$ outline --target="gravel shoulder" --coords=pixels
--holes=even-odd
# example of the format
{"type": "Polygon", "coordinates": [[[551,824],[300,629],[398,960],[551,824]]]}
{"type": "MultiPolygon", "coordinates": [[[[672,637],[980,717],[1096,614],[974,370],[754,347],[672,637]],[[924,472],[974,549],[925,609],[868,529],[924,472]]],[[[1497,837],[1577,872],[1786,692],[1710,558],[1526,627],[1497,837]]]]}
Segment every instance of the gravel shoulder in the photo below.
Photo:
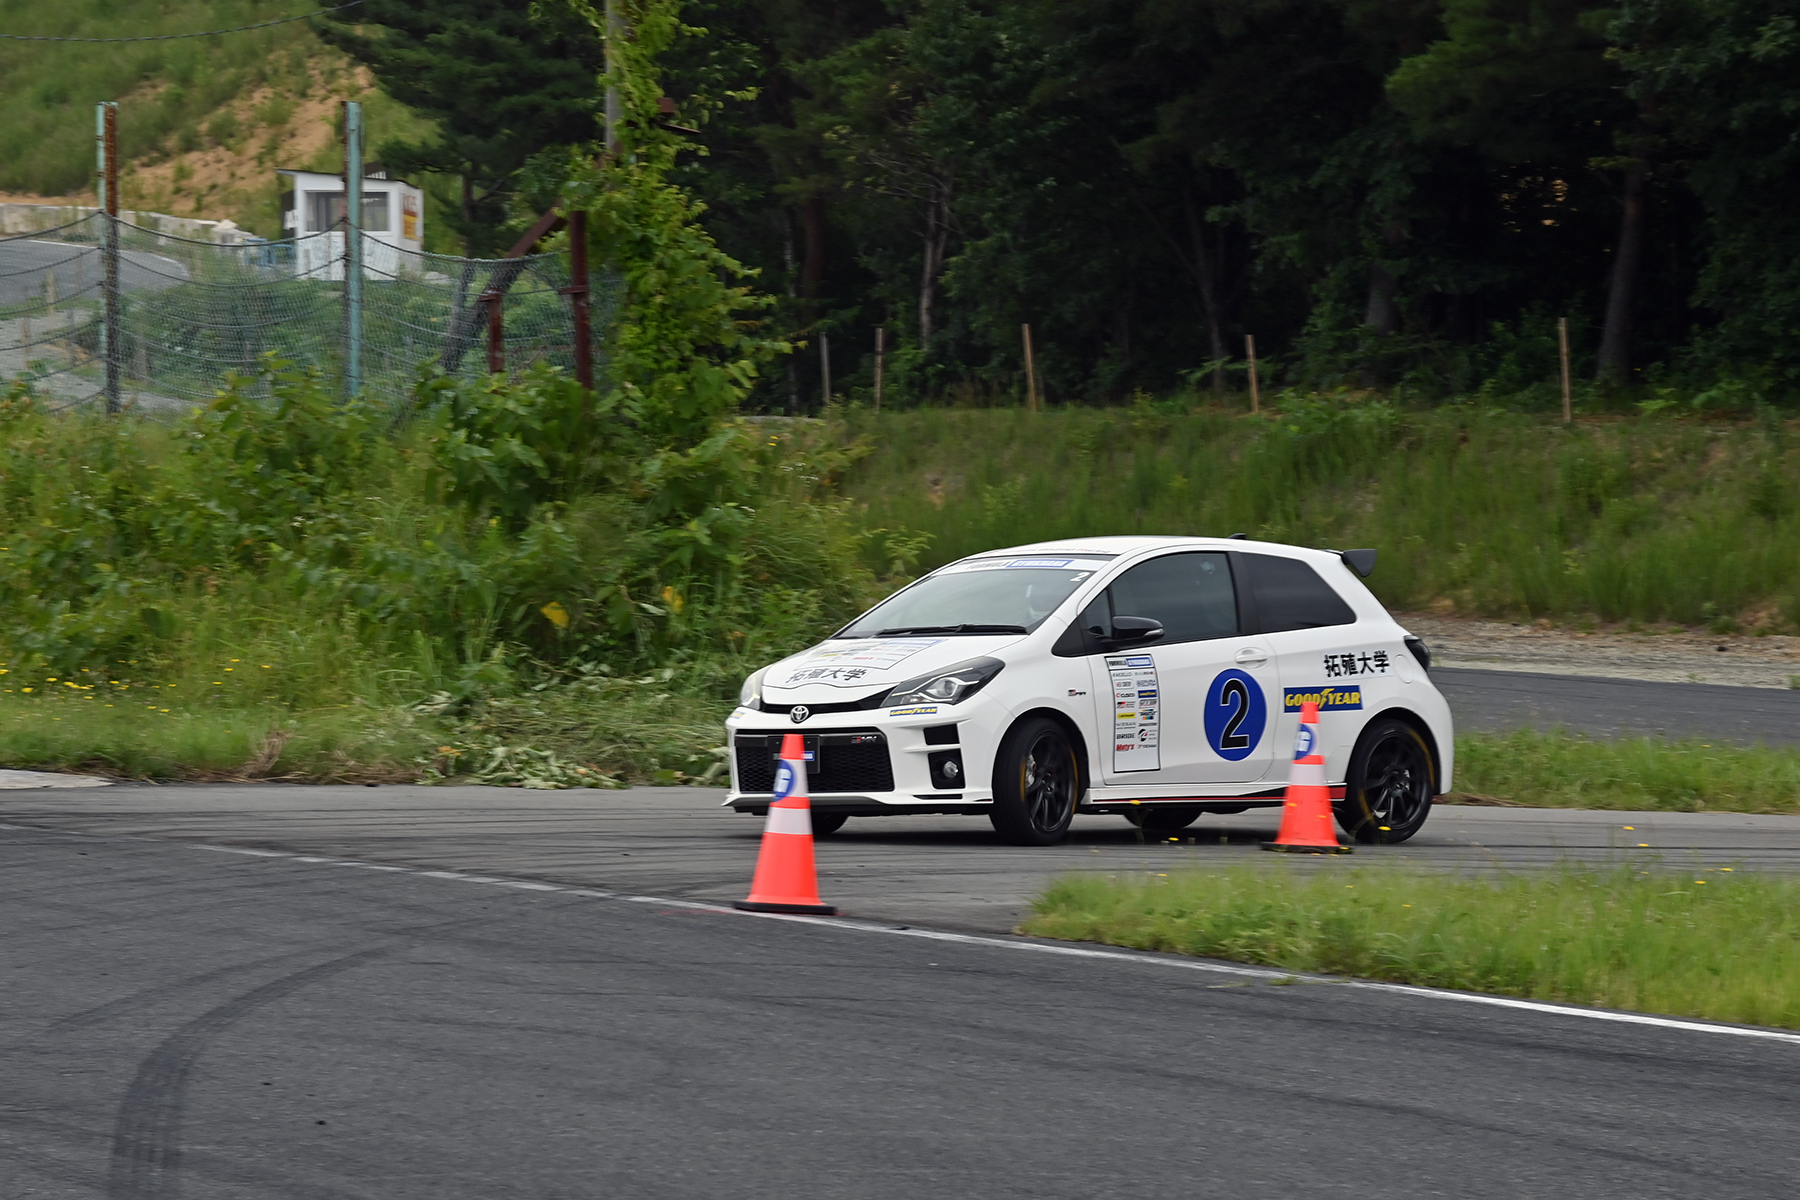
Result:
{"type": "Polygon", "coordinates": [[[1616,628],[1585,630],[1554,626],[1547,621],[1519,623],[1415,612],[1394,614],[1397,620],[1431,646],[1435,666],[1469,669],[1789,690],[1800,680],[1800,636],[1713,635],[1700,630],[1677,627],[1640,631],[1616,628]]]}

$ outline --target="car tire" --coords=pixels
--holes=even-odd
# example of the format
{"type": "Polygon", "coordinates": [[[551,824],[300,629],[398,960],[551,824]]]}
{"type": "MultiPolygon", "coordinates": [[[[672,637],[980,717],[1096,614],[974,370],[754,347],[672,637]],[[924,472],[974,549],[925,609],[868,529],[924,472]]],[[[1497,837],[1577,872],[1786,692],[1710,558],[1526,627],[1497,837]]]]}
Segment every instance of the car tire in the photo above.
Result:
{"type": "Polygon", "coordinates": [[[1148,836],[1164,837],[1172,835],[1189,826],[1207,810],[1199,807],[1179,806],[1174,807],[1152,806],[1132,807],[1124,814],[1126,821],[1139,828],[1148,836]]]}
{"type": "Polygon", "coordinates": [[[1333,806],[1339,824],[1354,841],[1364,844],[1395,844],[1406,841],[1420,829],[1429,815],[1438,789],[1433,757],[1422,735],[1412,724],[1396,718],[1383,717],[1367,726],[1358,740],[1350,761],[1344,798],[1333,806]]]}
{"type": "Polygon", "coordinates": [[[838,812],[814,810],[810,814],[811,829],[814,837],[826,836],[835,833],[842,828],[849,818],[849,814],[838,812]]]}
{"type": "Polygon", "coordinates": [[[1068,831],[1081,790],[1080,761],[1071,739],[1061,725],[1047,718],[1035,717],[1017,724],[1002,741],[994,766],[994,806],[989,818],[1002,839],[1016,845],[1049,846],[1060,842],[1068,831]]]}

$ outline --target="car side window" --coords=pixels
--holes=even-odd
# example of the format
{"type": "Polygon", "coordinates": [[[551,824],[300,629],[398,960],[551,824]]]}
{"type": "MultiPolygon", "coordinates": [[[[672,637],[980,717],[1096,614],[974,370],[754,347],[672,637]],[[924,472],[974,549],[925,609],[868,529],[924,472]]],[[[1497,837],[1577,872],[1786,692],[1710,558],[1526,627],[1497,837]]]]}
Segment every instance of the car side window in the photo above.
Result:
{"type": "Polygon", "coordinates": [[[1130,568],[1109,586],[1112,614],[1152,618],[1163,624],[1166,634],[1154,644],[1160,645],[1233,636],[1240,630],[1229,557],[1221,552],[1188,552],[1162,556],[1130,568]]]}
{"type": "Polygon", "coordinates": [[[1246,568],[1261,633],[1268,633],[1351,624],[1356,620],[1353,610],[1310,565],[1300,560],[1261,554],[1240,554],[1239,559],[1246,568]]]}

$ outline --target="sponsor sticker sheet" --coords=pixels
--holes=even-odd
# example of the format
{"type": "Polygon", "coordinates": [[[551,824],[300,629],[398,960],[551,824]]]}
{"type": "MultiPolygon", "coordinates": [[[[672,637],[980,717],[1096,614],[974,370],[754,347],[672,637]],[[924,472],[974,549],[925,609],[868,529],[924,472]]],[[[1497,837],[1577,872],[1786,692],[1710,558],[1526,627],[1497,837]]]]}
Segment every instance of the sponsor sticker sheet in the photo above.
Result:
{"type": "Polygon", "coordinates": [[[1114,703],[1113,771],[1118,772],[1151,771],[1160,769],[1159,737],[1161,708],[1157,674],[1153,655],[1109,656],[1106,660],[1111,681],[1114,703]]]}

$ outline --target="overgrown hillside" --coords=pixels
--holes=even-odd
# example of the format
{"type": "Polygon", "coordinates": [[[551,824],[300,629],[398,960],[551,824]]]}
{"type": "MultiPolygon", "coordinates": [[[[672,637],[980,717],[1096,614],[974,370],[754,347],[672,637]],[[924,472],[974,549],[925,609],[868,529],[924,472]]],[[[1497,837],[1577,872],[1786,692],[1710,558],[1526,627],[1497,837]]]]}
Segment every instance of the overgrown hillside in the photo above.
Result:
{"type": "Polygon", "coordinates": [[[1794,485],[1794,430],[1771,410],[1738,420],[1673,419],[1661,414],[1588,418],[1568,427],[1554,419],[1463,405],[1413,412],[1379,401],[1285,400],[1281,411],[1260,417],[1175,403],[1097,410],[932,410],[852,417],[849,427],[876,447],[844,485],[873,525],[903,526],[932,534],[927,566],[992,547],[1058,537],[1122,533],[1227,535],[1232,533],[1319,546],[1375,546],[1383,554],[1370,586],[1392,607],[1438,606],[1473,613],[1693,624],[1771,631],[1800,625],[1800,493],[1794,485]]]}
{"type": "MultiPolygon", "coordinates": [[[[280,236],[275,168],[336,169],[342,160],[335,123],[340,99],[360,99],[366,106],[371,146],[393,136],[415,135],[423,122],[384,94],[342,54],[322,44],[304,21],[211,37],[116,43],[0,41],[0,100],[9,119],[0,125],[0,200],[94,202],[94,103],[118,100],[124,206],[212,219],[229,218],[263,236],[280,236]]],[[[237,27],[313,10],[311,5],[274,5],[248,0],[2,0],[0,32],[73,38],[138,37],[237,27]]],[[[443,228],[428,208],[426,227],[429,248],[449,248],[437,240],[443,228]]]]}

